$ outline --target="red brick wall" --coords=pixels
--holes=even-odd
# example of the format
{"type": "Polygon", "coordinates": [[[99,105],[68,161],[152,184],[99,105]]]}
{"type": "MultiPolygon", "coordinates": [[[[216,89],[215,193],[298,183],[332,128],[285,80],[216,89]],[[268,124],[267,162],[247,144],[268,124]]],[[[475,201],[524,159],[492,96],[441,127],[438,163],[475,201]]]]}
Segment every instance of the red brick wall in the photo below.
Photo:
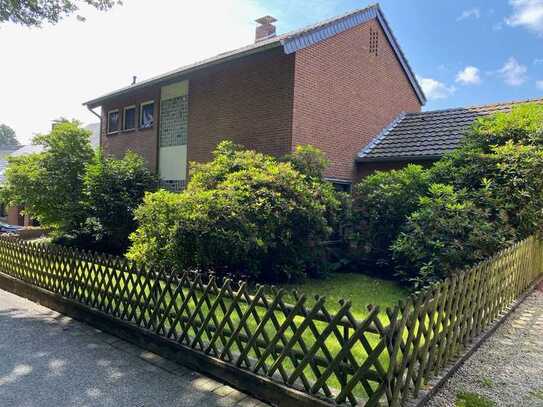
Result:
{"type": "Polygon", "coordinates": [[[326,152],[332,163],[326,175],[334,178],[351,180],[356,178],[355,155],[364,146],[402,111],[420,111],[421,105],[377,20],[372,20],[364,24],[353,28],[312,46],[296,52],[293,121],[293,145],[302,144],[312,144],[326,152]],[[379,32],[379,49],[378,56],[369,55],[369,35],[370,27],[379,32]]]}
{"type": "Polygon", "coordinates": [[[113,99],[102,106],[101,134],[100,143],[101,147],[105,154],[111,155],[120,158],[129,150],[133,151],[143,156],[151,170],[155,172],[159,169],[157,161],[158,154],[157,150],[158,146],[157,130],[159,117],[160,87],[155,86],[136,91],[129,95],[113,99]],[[151,100],[155,100],[154,125],[151,129],[140,129],[125,131],[108,135],[107,132],[107,112],[112,110],[119,109],[122,129],[122,122],[123,108],[132,105],[136,105],[136,115],[137,119],[136,124],[139,125],[139,114],[140,104],[151,100]]]}
{"type": "Polygon", "coordinates": [[[280,156],[290,151],[291,143],[293,83],[294,75],[294,56],[284,54],[280,47],[203,70],[192,75],[189,79],[189,102],[188,157],[189,161],[206,161],[210,159],[212,150],[221,140],[230,139],[249,148],[270,154],[280,156]]]}

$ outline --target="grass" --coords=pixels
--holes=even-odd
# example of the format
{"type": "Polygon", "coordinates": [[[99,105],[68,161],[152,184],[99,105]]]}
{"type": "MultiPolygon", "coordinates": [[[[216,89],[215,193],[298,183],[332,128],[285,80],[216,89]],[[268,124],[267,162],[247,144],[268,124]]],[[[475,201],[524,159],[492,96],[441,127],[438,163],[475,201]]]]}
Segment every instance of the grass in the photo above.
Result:
{"type": "Polygon", "coordinates": [[[455,405],[457,407],[492,407],[497,406],[495,402],[483,396],[476,393],[468,392],[461,392],[457,394],[455,405]]]}
{"type": "Polygon", "coordinates": [[[481,380],[481,384],[485,387],[492,388],[494,384],[492,380],[489,378],[482,378],[481,380]]]}
{"type": "Polygon", "coordinates": [[[534,399],[543,400],[543,388],[540,389],[531,391],[530,394],[534,399]]]}
{"type": "Polygon", "coordinates": [[[310,303],[314,302],[314,295],[326,296],[326,304],[330,311],[337,311],[339,308],[339,302],[341,299],[350,300],[352,303],[352,313],[358,319],[362,319],[368,314],[367,307],[368,304],[377,305],[382,309],[396,305],[398,301],[407,297],[409,293],[406,289],[401,287],[395,282],[376,278],[361,274],[350,273],[334,274],[324,279],[310,280],[300,284],[287,284],[280,286],[289,290],[295,289],[306,294],[308,297],[312,297],[310,303]]]}

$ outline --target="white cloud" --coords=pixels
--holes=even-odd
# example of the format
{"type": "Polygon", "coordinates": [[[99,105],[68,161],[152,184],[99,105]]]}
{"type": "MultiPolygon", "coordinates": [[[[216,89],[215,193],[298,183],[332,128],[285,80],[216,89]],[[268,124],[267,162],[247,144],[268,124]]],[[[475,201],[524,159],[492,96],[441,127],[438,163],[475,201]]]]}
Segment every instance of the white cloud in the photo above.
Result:
{"type": "Polygon", "coordinates": [[[537,89],[538,89],[543,91],[543,80],[538,80],[540,81],[536,81],[536,85],[537,89]]]}
{"type": "Polygon", "coordinates": [[[513,86],[517,86],[521,85],[526,82],[527,78],[527,67],[519,63],[514,57],[510,57],[506,62],[502,68],[498,70],[498,74],[502,77],[507,85],[513,86]]]}
{"type": "Polygon", "coordinates": [[[513,27],[520,26],[531,30],[535,32],[539,35],[543,36],[543,0],[508,0],[513,9],[513,14],[507,18],[505,20],[507,24],[513,27]]]}
{"type": "Polygon", "coordinates": [[[456,89],[454,86],[448,86],[441,82],[431,78],[424,78],[417,75],[417,79],[423,90],[426,96],[429,100],[444,99],[450,96],[455,93],[456,89]]]}
{"type": "Polygon", "coordinates": [[[479,75],[480,71],[477,67],[471,66],[466,66],[463,70],[458,72],[455,81],[462,84],[467,85],[476,85],[481,83],[481,79],[479,75]]]}
{"type": "Polygon", "coordinates": [[[481,14],[479,9],[478,8],[474,8],[472,9],[464,10],[461,14],[457,19],[457,21],[460,21],[472,18],[475,19],[479,19],[481,14]]]}
{"type": "MultiPolygon", "coordinates": [[[[22,142],[28,143],[34,133],[50,131],[52,119],[62,116],[78,119],[86,123],[99,120],[80,104],[85,101],[130,84],[132,75],[137,75],[139,80],[160,74],[207,57],[251,43],[254,39],[255,19],[266,14],[277,15],[276,10],[263,9],[253,0],[202,0],[188,3],[183,1],[155,0],[151,2],[141,1],[128,1],[108,12],[102,13],[90,8],[82,8],[81,13],[88,19],[84,23],[77,21],[75,17],[69,18],[54,26],[45,26],[41,29],[29,29],[9,23],[0,26],[0,40],[2,55],[11,57],[2,59],[0,81],[0,122],[13,127],[22,142]]],[[[285,20],[277,22],[278,30],[285,29],[285,20]]]]}

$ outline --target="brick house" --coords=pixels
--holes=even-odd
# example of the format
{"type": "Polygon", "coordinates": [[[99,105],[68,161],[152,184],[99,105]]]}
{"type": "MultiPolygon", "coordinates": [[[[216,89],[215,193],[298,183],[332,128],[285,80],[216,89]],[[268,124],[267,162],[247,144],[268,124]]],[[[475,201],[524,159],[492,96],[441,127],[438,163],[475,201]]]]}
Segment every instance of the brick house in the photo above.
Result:
{"type": "Polygon", "coordinates": [[[258,19],[255,43],[132,85],[86,102],[88,109],[101,108],[101,126],[100,145],[107,155],[122,156],[128,149],[140,153],[152,170],[158,173],[164,185],[174,190],[184,188],[188,172],[188,162],[209,160],[213,149],[222,139],[230,139],[249,148],[278,156],[284,155],[300,144],[311,144],[325,151],[332,163],[325,176],[332,181],[347,187],[364,173],[358,154],[362,146],[369,144],[380,131],[403,112],[419,112],[425,101],[425,97],[379,6],[372,5],[288,34],[275,35],[274,18],[268,16],[258,19]]]}

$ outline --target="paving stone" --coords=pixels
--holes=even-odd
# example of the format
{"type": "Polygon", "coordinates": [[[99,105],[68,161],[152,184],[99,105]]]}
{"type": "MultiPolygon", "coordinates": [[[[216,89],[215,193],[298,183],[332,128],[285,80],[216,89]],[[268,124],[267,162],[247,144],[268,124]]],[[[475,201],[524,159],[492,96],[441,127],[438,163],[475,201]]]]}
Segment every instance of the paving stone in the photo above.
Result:
{"type": "Polygon", "coordinates": [[[199,406],[208,407],[220,406],[225,407],[247,400],[241,407],[252,407],[250,398],[240,399],[244,394],[230,387],[164,359],[166,365],[175,367],[170,373],[157,365],[163,363],[159,355],[144,353],[142,349],[104,333],[87,329],[85,325],[69,318],[57,317],[52,320],[47,309],[0,289],[0,407],[84,407],[89,406],[106,407],[150,407],[154,406],[185,407],[199,406]],[[220,394],[228,392],[225,397],[213,391],[221,387],[220,394]],[[158,364],[149,363],[148,358],[158,364]]]}

